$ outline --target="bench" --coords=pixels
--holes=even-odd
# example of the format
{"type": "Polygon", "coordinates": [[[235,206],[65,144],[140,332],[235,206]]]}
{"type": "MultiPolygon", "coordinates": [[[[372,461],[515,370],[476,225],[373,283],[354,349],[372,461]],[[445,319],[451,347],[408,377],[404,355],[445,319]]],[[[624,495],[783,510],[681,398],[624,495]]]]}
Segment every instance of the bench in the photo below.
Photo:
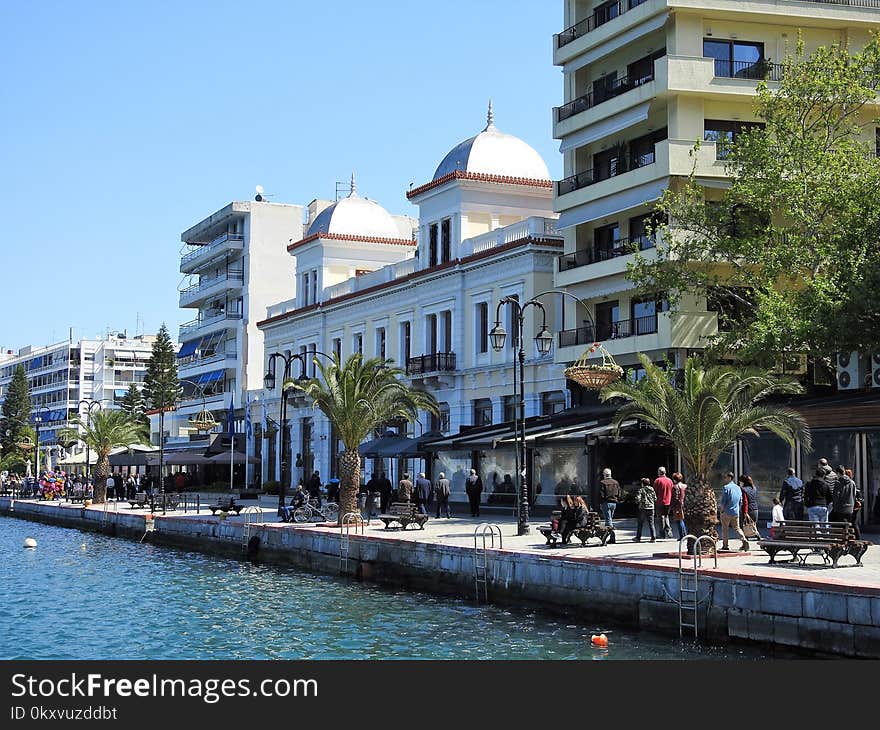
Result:
{"type": "Polygon", "coordinates": [[[800,565],[805,565],[808,557],[815,554],[821,555],[825,564],[830,564],[836,568],[841,557],[847,555],[854,557],[857,565],[862,566],[861,559],[871,542],[864,540],[856,540],[853,526],[847,522],[784,521],[774,528],[774,536],[772,540],[759,540],[758,545],[770,555],[769,563],[775,563],[776,555],[780,552],[787,552],[792,555],[791,562],[799,561],[800,565]]]}
{"type": "Polygon", "coordinates": [[[136,507],[143,508],[149,505],[150,500],[146,492],[135,492],[134,497],[128,500],[131,509],[134,509],[136,507]]]}
{"type": "Polygon", "coordinates": [[[92,489],[86,490],[81,486],[77,487],[73,487],[70,492],[68,499],[71,503],[78,502],[84,502],[85,499],[92,497],[91,490],[92,489]]]}
{"type": "Polygon", "coordinates": [[[388,513],[378,515],[378,519],[384,523],[386,529],[397,529],[390,526],[396,522],[403,530],[410,524],[416,524],[420,529],[424,529],[424,525],[428,519],[428,515],[418,513],[415,503],[410,502],[395,502],[390,505],[388,513]]]}
{"type": "MultiPolygon", "coordinates": [[[[603,547],[608,543],[617,543],[614,528],[605,524],[601,515],[596,512],[588,512],[587,525],[573,529],[572,535],[580,540],[582,546],[586,546],[588,540],[594,537],[599,538],[603,547]]],[[[546,539],[546,545],[555,546],[558,540],[561,540],[561,533],[554,529],[553,525],[538,526],[539,531],[546,539]]]]}
{"type": "Polygon", "coordinates": [[[236,515],[239,515],[244,506],[236,504],[233,497],[219,497],[217,504],[208,506],[214,516],[218,510],[227,513],[230,511],[235,511],[236,515]]]}

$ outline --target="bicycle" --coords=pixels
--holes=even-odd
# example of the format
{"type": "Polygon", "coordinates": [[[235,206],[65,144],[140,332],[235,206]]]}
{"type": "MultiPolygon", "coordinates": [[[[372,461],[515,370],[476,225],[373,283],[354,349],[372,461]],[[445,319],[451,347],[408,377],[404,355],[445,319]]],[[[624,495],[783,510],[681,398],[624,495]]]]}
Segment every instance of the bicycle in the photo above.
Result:
{"type": "Polygon", "coordinates": [[[316,500],[309,500],[307,503],[293,511],[293,518],[294,522],[301,523],[312,521],[325,521],[323,522],[336,521],[338,518],[339,508],[338,504],[331,502],[324,503],[323,506],[319,506],[316,500]]]}

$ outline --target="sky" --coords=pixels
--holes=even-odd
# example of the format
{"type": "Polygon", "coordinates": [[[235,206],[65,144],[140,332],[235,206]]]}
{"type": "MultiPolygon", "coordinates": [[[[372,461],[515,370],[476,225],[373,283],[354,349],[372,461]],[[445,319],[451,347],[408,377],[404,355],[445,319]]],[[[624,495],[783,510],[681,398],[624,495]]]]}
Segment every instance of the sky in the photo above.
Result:
{"type": "Polygon", "coordinates": [[[452,147],[485,128],[488,99],[493,99],[497,129],[521,137],[541,154],[555,179],[561,176],[562,158],[552,134],[551,111],[562,99],[562,72],[552,65],[552,34],[563,29],[562,0],[445,0],[433,4],[391,0],[316,2],[262,0],[258,2],[144,0],[19,3],[4,1],[0,45],[0,195],[6,211],[0,254],[0,344],[2,351],[64,340],[72,327],[74,340],[111,332],[154,333],[164,321],[175,338],[178,324],[193,318],[195,311],[178,309],[180,233],[233,200],[251,200],[259,183],[270,201],[305,205],[314,198],[335,198],[337,181],[347,184],[354,170],[359,194],[375,199],[393,214],[418,214],[404,197],[409,185],[429,182],[438,163],[452,147]]]}

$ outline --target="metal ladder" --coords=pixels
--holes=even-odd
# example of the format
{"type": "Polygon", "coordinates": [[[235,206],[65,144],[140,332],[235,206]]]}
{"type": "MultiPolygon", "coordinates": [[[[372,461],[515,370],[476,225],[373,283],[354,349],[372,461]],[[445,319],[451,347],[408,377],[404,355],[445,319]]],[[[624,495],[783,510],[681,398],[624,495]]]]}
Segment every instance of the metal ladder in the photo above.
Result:
{"type": "Polygon", "coordinates": [[[365,521],[361,513],[357,512],[351,512],[344,515],[339,527],[340,531],[340,565],[339,570],[340,574],[346,574],[348,571],[348,561],[350,549],[350,534],[353,526],[355,534],[358,534],[358,528],[360,528],[360,534],[364,534],[365,521]]]}
{"type": "MultiPolygon", "coordinates": [[[[109,506],[110,502],[109,499],[105,498],[103,509],[102,520],[101,518],[102,529],[107,525],[109,517],[110,511],[109,506]]],[[[113,507],[112,512],[118,516],[118,511],[119,505],[118,501],[113,501],[113,507]]],[[[118,522],[118,519],[114,518],[114,522],[118,522]]]]}
{"type": "MultiPolygon", "coordinates": [[[[707,540],[714,549],[715,540],[707,535],[696,536],[689,534],[679,540],[678,562],[679,588],[678,604],[679,608],[679,627],[680,637],[684,637],[684,630],[692,628],[694,639],[698,639],[698,607],[700,602],[698,593],[699,587],[698,580],[699,570],[702,566],[702,554],[700,548],[700,543],[707,540]],[[682,559],[683,543],[693,539],[692,569],[688,570],[682,559]]],[[[717,568],[717,554],[713,548],[714,567],[717,568]]]]}
{"type": "Polygon", "coordinates": [[[498,543],[498,549],[502,549],[503,545],[501,527],[497,524],[484,522],[475,528],[474,535],[474,555],[475,601],[480,604],[480,590],[481,584],[483,589],[483,602],[488,603],[488,570],[487,537],[489,541],[488,547],[495,549],[495,538],[497,533],[498,543]],[[482,543],[477,543],[481,537],[482,543]]]}
{"type": "Polygon", "coordinates": [[[255,506],[248,506],[241,510],[240,514],[243,518],[242,535],[242,552],[245,553],[248,551],[248,544],[253,533],[252,527],[257,527],[258,519],[262,517],[262,510],[255,506]]]}

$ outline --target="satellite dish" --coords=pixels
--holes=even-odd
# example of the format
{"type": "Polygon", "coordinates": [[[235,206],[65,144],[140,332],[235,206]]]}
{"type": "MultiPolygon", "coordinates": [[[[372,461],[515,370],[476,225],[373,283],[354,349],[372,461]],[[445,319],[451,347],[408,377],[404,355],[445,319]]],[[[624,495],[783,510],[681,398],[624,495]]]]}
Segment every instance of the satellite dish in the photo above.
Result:
{"type": "Polygon", "coordinates": [[[263,199],[264,188],[258,184],[255,189],[256,189],[255,201],[262,202],[264,198],[263,199]]]}

